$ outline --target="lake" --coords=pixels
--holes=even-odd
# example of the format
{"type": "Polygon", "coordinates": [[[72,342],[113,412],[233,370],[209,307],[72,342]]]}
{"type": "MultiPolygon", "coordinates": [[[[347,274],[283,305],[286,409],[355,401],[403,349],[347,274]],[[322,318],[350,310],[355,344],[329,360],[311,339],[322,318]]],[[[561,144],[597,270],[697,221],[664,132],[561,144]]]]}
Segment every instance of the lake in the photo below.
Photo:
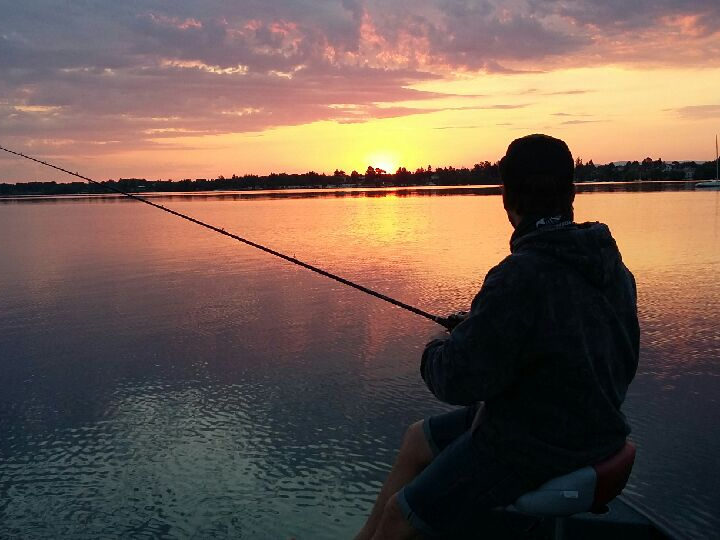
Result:
{"type": "MultiPolygon", "coordinates": [[[[0,202],[0,537],[45,538],[348,538],[361,526],[395,454],[405,427],[419,418],[450,409],[435,400],[419,378],[419,357],[425,343],[439,333],[440,326],[369,296],[137,202],[116,198],[72,197],[0,202]]],[[[607,222],[637,280],[642,334],[640,367],[625,404],[639,455],[625,495],[684,538],[706,538],[720,531],[720,432],[716,427],[720,412],[720,192],[634,192],[579,193],[575,203],[577,220],[607,222]]],[[[498,196],[482,190],[435,189],[326,193],[167,195],[154,200],[437,314],[468,308],[487,271],[509,253],[510,228],[498,196]]]]}

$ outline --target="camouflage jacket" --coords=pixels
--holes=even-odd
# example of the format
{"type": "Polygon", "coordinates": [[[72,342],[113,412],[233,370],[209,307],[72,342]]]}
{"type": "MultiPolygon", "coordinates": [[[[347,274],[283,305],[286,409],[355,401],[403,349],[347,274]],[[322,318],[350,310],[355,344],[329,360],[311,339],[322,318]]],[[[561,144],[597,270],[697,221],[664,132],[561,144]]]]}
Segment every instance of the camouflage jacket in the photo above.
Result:
{"type": "Polygon", "coordinates": [[[468,318],[452,330],[448,339],[430,341],[422,355],[421,374],[429,389],[443,402],[462,405],[484,402],[481,420],[474,433],[474,440],[493,449],[499,459],[536,483],[595,462],[619,449],[631,430],[620,408],[638,366],[639,340],[635,280],[625,265],[607,226],[600,223],[577,224],[552,219],[525,221],[511,238],[511,254],[488,273],[482,287],[472,303],[468,318]]]}

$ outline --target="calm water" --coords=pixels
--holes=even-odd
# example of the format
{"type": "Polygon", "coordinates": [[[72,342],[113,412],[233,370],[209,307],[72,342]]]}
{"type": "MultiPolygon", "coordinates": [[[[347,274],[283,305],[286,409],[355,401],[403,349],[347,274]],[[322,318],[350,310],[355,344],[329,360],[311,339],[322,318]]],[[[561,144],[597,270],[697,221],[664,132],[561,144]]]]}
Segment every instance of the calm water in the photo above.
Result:
{"type": "MultiPolygon", "coordinates": [[[[408,423],[444,409],[425,389],[418,374],[419,353],[440,328],[428,321],[138,203],[114,198],[0,202],[0,537],[112,538],[126,537],[347,538],[362,524],[408,423]]],[[[640,452],[627,495],[687,537],[711,537],[720,530],[719,402],[720,390],[720,192],[666,192],[658,193],[592,193],[577,196],[577,219],[607,221],[638,283],[642,339],[641,365],[625,404],[640,452]]],[[[467,307],[489,268],[507,254],[510,231],[499,198],[435,190],[431,194],[298,198],[170,197],[165,204],[319,265],[438,314],[467,307]]]]}

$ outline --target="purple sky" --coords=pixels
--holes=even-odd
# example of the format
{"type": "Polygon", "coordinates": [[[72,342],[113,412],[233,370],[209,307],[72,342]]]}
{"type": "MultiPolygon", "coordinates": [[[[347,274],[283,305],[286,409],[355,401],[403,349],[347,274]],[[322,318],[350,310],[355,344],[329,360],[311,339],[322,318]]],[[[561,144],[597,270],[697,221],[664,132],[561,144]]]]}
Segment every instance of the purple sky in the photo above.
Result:
{"type": "MultiPolygon", "coordinates": [[[[720,67],[720,0],[596,0],[562,1],[361,0],[131,1],[105,2],[98,1],[0,0],[0,141],[19,149],[45,153],[69,143],[84,154],[119,152],[148,147],[162,149],[168,139],[198,135],[261,132],[269,128],[304,125],[325,120],[348,124],[448,109],[443,100],[454,93],[450,90],[432,91],[417,89],[419,83],[450,81],[466,75],[506,75],[612,65],[629,69],[712,68],[720,67]]],[[[679,114],[720,116],[720,96],[714,102],[686,102],[679,114]]],[[[492,103],[469,105],[479,109],[503,106],[501,96],[492,103]]]]}

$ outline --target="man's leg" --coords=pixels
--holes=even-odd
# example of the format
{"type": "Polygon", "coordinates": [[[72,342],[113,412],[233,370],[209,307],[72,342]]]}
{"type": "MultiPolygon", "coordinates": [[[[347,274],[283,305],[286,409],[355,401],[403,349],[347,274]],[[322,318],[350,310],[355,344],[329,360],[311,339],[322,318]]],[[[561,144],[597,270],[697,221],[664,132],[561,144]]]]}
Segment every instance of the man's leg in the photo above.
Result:
{"type": "MultiPolygon", "coordinates": [[[[405,520],[401,513],[394,496],[398,491],[416,477],[433,460],[433,453],[423,431],[423,422],[419,421],[411,425],[406,432],[395,462],[378,496],[368,520],[354,540],[367,540],[372,538],[382,521],[383,523],[382,529],[395,533],[396,527],[400,527],[404,522],[411,533],[413,530],[405,520]],[[396,522],[398,516],[402,519],[402,523],[396,522]]],[[[389,537],[398,538],[409,536],[380,536],[379,538],[389,537]]]]}
{"type": "Polygon", "coordinates": [[[398,502],[398,493],[392,495],[386,505],[378,526],[371,540],[409,540],[422,538],[420,532],[411,525],[405,517],[398,502]]]}

